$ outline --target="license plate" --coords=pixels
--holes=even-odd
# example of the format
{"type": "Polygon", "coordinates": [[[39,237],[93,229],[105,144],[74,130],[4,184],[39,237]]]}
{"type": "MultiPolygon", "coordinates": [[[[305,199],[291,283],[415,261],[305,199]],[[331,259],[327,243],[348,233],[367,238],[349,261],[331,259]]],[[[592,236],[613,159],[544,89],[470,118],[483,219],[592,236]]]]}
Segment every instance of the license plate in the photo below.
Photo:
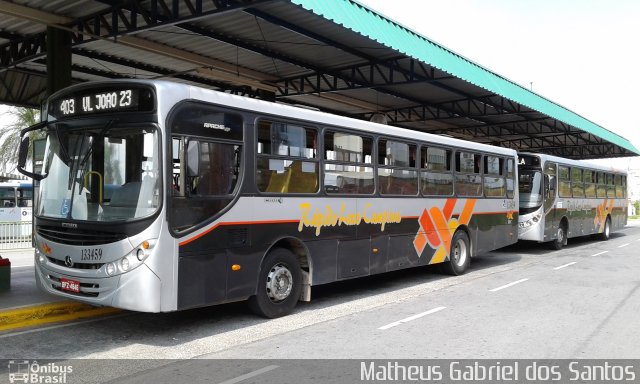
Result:
{"type": "Polygon", "coordinates": [[[80,292],[80,282],[72,280],[62,278],[60,279],[61,285],[61,289],[67,291],[78,293],[80,292]]]}

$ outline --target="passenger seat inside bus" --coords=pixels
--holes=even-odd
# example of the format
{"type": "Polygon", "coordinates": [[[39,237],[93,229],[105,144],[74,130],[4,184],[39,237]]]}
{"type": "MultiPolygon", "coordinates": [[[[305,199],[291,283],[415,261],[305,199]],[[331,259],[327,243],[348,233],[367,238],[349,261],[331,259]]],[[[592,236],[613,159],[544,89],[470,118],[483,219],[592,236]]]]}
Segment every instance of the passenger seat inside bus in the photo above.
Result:
{"type": "Polygon", "coordinates": [[[313,172],[305,172],[302,168],[302,161],[294,161],[290,168],[291,172],[290,183],[287,192],[292,193],[312,193],[317,191],[318,185],[318,176],[315,170],[315,163],[312,164],[314,168],[313,172]]]}
{"type": "Polygon", "coordinates": [[[266,192],[279,193],[284,193],[288,192],[289,185],[291,178],[291,168],[289,167],[283,172],[279,173],[273,169],[270,174],[269,183],[267,187],[266,192]]]}

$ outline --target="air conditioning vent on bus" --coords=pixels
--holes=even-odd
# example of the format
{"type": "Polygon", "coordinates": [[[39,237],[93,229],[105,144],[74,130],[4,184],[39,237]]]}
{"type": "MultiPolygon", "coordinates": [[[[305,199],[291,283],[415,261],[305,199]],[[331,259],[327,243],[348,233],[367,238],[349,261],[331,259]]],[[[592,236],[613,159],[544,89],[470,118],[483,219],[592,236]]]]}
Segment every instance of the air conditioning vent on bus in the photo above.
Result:
{"type": "Polygon", "coordinates": [[[38,226],[36,229],[37,234],[48,240],[58,243],[72,245],[80,246],[99,245],[111,243],[126,239],[126,234],[118,234],[95,231],[89,231],[77,229],[73,229],[45,226],[38,226]]]}

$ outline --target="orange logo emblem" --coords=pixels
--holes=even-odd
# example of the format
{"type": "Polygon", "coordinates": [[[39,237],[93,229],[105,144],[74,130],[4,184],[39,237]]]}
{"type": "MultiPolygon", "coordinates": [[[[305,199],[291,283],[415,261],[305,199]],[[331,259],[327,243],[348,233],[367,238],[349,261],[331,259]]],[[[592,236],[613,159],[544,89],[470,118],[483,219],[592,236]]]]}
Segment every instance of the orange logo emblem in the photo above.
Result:
{"type": "Polygon", "coordinates": [[[611,214],[613,209],[614,199],[605,199],[602,204],[599,204],[596,209],[596,216],[594,219],[594,225],[598,230],[598,232],[604,232],[604,227],[606,220],[607,215],[611,214]]]}
{"type": "Polygon", "coordinates": [[[420,228],[413,242],[416,251],[419,258],[428,244],[435,252],[429,263],[430,264],[443,262],[449,255],[452,237],[456,230],[461,225],[467,225],[471,218],[476,201],[476,199],[467,199],[461,212],[457,219],[452,217],[457,201],[456,197],[447,200],[442,210],[437,207],[433,207],[428,210],[425,208],[419,219],[420,228]]]}

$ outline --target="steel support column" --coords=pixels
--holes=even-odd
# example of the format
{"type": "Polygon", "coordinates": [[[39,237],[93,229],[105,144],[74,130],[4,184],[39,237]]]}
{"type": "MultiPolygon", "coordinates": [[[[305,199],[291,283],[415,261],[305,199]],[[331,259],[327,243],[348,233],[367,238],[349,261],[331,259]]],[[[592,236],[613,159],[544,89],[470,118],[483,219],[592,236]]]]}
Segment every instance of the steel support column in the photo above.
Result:
{"type": "Polygon", "coordinates": [[[72,74],[71,73],[71,33],[52,27],[47,27],[47,36],[46,40],[47,46],[47,94],[50,95],[61,89],[71,85],[72,74]]]}

